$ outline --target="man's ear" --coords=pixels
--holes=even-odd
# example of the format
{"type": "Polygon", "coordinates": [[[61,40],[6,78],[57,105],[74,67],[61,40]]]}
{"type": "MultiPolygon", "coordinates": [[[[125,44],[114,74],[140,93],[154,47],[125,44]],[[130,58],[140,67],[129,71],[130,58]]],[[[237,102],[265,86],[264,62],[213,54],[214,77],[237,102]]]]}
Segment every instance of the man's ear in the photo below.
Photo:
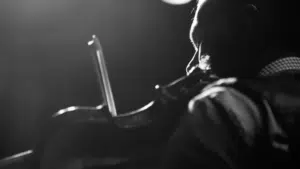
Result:
{"type": "Polygon", "coordinates": [[[259,24],[259,9],[253,4],[247,4],[243,6],[242,11],[244,18],[243,16],[244,21],[243,19],[242,23],[245,24],[246,29],[249,29],[249,31],[253,31],[254,28],[258,28],[257,27],[259,24]]]}
{"type": "Polygon", "coordinates": [[[239,25],[240,30],[238,30],[241,34],[242,37],[245,38],[244,40],[249,42],[256,43],[257,36],[259,36],[261,29],[260,31],[261,26],[260,19],[259,15],[260,15],[259,9],[253,4],[245,4],[239,9],[240,11],[240,16],[238,16],[239,20],[239,25]]]}

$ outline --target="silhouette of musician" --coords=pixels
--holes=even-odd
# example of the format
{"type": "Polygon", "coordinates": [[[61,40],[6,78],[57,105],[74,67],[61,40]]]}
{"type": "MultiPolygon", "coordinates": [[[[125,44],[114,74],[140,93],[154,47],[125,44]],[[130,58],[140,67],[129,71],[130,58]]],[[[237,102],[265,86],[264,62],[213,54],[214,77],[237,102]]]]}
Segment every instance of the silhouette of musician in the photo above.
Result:
{"type": "MultiPolygon", "coordinates": [[[[190,38],[195,50],[195,54],[186,69],[188,76],[199,70],[204,72],[208,70],[220,78],[204,88],[199,89],[193,97],[187,101],[185,111],[178,115],[180,119],[177,125],[170,127],[173,119],[162,119],[162,123],[154,123],[154,125],[127,130],[118,128],[107,119],[101,120],[93,114],[92,108],[82,113],[75,108],[69,109],[62,113],[67,114],[56,123],[64,123],[65,117],[71,116],[66,111],[72,111],[73,116],[78,117],[85,116],[97,120],[56,133],[56,138],[47,138],[46,144],[41,146],[34,155],[35,164],[43,169],[76,168],[83,168],[94,163],[107,163],[106,167],[125,168],[159,168],[168,169],[201,168],[236,169],[269,168],[290,168],[297,165],[299,160],[300,129],[300,64],[298,40],[299,36],[298,16],[299,16],[296,0],[284,1],[272,0],[198,0],[190,32],[190,38]],[[128,162],[128,159],[142,157],[150,155],[139,162],[136,158],[134,163],[128,162]],[[83,159],[86,154],[96,158],[90,158],[88,162],[83,159]],[[164,128],[155,128],[155,124],[165,124],[164,128]]],[[[44,130],[45,135],[49,135],[50,131],[44,130]]],[[[52,126],[59,128],[55,122],[52,126]]]]}
{"type": "Polygon", "coordinates": [[[207,86],[188,103],[188,113],[184,116],[180,126],[168,142],[168,152],[163,163],[165,169],[190,168],[223,168],[230,169],[267,168],[288,168],[297,164],[299,147],[300,85],[299,78],[300,69],[299,46],[299,27],[297,21],[298,11],[295,1],[261,0],[209,0],[205,1],[199,0],[197,6],[190,32],[190,38],[196,51],[194,56],[187,68],[188,73],[197,68],[210,69],[221,79],[207,86]]]}

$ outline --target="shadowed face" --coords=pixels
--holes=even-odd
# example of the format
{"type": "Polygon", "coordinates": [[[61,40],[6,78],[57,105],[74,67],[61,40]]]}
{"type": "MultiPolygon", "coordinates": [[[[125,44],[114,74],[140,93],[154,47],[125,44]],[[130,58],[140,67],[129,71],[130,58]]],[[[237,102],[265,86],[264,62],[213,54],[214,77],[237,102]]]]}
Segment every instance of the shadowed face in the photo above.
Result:
{"type": "Polygon", "coordinates": [[[246,10],[246,5],[234,2],[230,3],[220,0],[207,0],[209,1],[200,0],[196,11],[194,20],[191,28],[190,37],[193,44],[196,50],[196,55],[209,55],[212,71],[221,76],[240,76],[240,74],[247,74],[247,71],[250,65],[250,56],[254,54],[253,51],[259,45],[255,36],[255,31],[251,28],[249,16],[246,10]],[[201,43],[201,51],[198,50],[201,43]]]}

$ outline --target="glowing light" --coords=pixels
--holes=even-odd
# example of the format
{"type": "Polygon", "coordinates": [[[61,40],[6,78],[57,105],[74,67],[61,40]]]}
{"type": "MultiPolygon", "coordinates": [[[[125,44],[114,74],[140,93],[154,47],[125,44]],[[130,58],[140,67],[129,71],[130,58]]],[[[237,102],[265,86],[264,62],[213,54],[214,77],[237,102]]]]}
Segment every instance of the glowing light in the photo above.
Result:
{"type": "Polygon", "coordinates": [[[29,151],[22,152],[0,160],[0,165],[2,169],[3,165],[4,167],[10,164],[12,164],[20,162],[20,161],[24,161],[24,158],[26,158],[32,154],[34,152],[31,150],[27,150],[29,151]]]}
{"type": "Polygon", "coordinates": [[[193,0],[162,0],[163,2],[173,5],[181,5],[186,4],[192,1],[193,0]]]}
{"type": "Polygon", "coordinates": [[[159,85],[155,85],[155,89],[159,89],[161,87],[159,85]]]}
{"type": "Polygon", "coordinates": [[[60,109],[57,113],[57,115],[60,115],[66,112],[63,108],[61,111],[60,109]]]}
{"type": "Polygon", "coordinates": [[[102,104],[97,106],[96,107],[97,110],[100,110],[106,105],[102,104]]]}
{"type": "Polygon", "coordinates": [[[10,157],[15,158],[21,157],[32,153],[34,152],[31,150],[27,150],[29,151],[22,152],[18,154],[16,154],[10,157]]]}
{"type": "Polygon", "coordinates": [[[89,46],[93,44],[95,42],[92,40],[88,42],[88,44],[89,46]]]}
{"type": "Polygon", "coordinates": [[[208,55],[202,55],[200,60],[199,58],[199,64],[198,65],[201,70],[210,70],[211,69],[210,66],[209,62],[210,56],[208,55]]]}
{"type": "Polygon", "coordinates": [[[73,111],[77,109],[77,107],[73,106],[66,108],[66,111],[73,111]]]}
{"type": "Polygon", "coordinates": [[[55,116],[58,115],[64,114],[64,113],[76,110],[79,108],[75,106],[72,106],[64,109],[59,110],[56,114],[55,116]]]}

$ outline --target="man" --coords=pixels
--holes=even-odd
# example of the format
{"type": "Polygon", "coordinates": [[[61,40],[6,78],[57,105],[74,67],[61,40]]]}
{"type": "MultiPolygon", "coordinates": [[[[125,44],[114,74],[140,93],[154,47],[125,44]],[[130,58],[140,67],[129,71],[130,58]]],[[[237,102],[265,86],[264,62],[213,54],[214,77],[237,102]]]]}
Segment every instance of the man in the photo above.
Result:
{"type": "MultiPolygon", "coordinates": [[[[148,167],[157,168],[160,164],[164,169],[187,168],[229,168],[234,169],[287,167],[291,164],[297,165],[300,136],[296,130],[299,125],[300,95],[300,86],[297,79],[300,68],[300,60],[297,56],[297,16],[297,8],[296,1],[280,2],[269,0],[211,0],[203,1],[199,0],[191,29],[191,39],[196,51],[195,55],[187,68],[187,72],[191,73],[194,69],[210,69],[218,76],[223,78],[211,84],[197,94],[193,99],[189,101],[187,113],[181,112],[182,118],[178,128],[173,129],[172,115],[177,116],[174,112],[168,113],[157,113],[162,119],[154,117],[160,121],[147,126],[125,129],[118,128],[105,117],[100,117],[98,110],[94,108],[76,109],[66,109],[53,119],[49,126],[49,131],[44,129],[45,137],[40,145],[41,165],[43,169],[62,168],[84,168],[81,166],[90,166],[94,161],[85,160],[85,156],[99,158],[95,161],[110,167],[121,161],[125,161],[120,167],[126,166],[139,168],[148,167]],[[75,120],[81,120],[76,125],[60,132],[48,142],[50,132],[55,133],[53,127],[61,129],[60,125],[72,124],[75,120]],[[162,160],[157,158],[165,147],[162,160]],[[102,158],[108,159],[97,161],[102,158]],[[132,157],[134,162],[130,163],[132,157]]],[[[136,123],[149,116],[136,116],[131,123],[136,123]]]]}
{"type": "Polygon", "coordinates": [[[168,151],[163,163],[164,167],[169,169],[178,168],[230,168],[235,169],[258,168],[287,168],[297,164],[300,138],[297,130],[299,126],[300,100],[300,83],[298,78],[300,71],[300,58],[296,57],[299,50],[297,41],[299,37],[297,22],[297,6],[295,1],[260,0],[199,0],[190,33],[191,40],[196,50],[195,56],[186,69],[189,74],[195,67],[205,69],[211,67],[212,71],[222,79],[208,86],[190,101],[188,107],[188,114],[184,116],[180,126],[169,140],[168,151]]]}

